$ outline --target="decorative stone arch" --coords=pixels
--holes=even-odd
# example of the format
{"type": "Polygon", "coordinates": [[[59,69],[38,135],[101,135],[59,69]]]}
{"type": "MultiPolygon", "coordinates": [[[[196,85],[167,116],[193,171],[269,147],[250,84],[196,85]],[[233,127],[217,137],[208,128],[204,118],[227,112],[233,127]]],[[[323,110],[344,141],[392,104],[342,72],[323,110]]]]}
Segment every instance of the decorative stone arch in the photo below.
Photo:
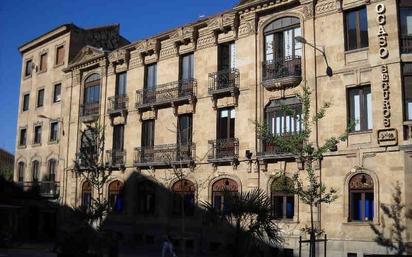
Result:
{"type": "MultiPolygon", "coordinates": [[[[82,202],[83,187],[86,182],[88,182],[88,179],[86,178],[82,178],[78,183],[78,188],[76,198],[76,206],[81,206],[82,202]]],[[[92,185],[91,184],[92,188],[92,198],[95,193],[92,185]]]]}
{"type": "MultiPolygon", "coordinates": [[[[96,69],[92,69],[94,70],[91,70],[83,74],[82,79],[82,83],[81,83],[84,87],[84,85],[87,81],[87,80],[92,78],[92,76],[98,76],[98,80],[101,81],[102,77],[102,75],[100,71],[101,70],[96,69]]],[[[97,79],[93,79],[95,80],[89,80],[92,81],[97,81],[97,79]]]]}
{"type": "Polygon", "coordinates": [[[197,196],[198,192],[198,184],[196,179],[192,177],[187,177],[185,178],[174,178],[171,180],[170,181],[167,186],[169,188],[167,189],[173,190],[173,186],[176,185],[174,184],[181,180],[187,180],[193,183],[195,187],[195,193],[197,196]]]}
{"type": "Polygon", "coordinates": [[[121,183],[122,183],[123,187],[125,186],[125,182],[123,178],[117,177],[110,177],[106,182],[106,184],[104,188],[103,193],[106,197],[107,196],[109,192],[109,188],[111,183],[118,181],[121,183]]]}
{"type": "Polygon", "coordinates": [[[379,182],[378,177],[375,172],[364,168],[356,167],[346,174],[343,187],[344,188],[343,197],[344,195],[343,204],[344,204],[343,208],[344,212],[343,214],[344,222],[348,222],[349,220],[349,209],[350,211],[349,204],[350,206],[349,197],[349,184],[352,178],[355,176],[363,173],[371,177],[373,183],[374,203],[374,212],[373,223],[378,224],[380,221],[380,197],[379,182]]]}
{"type": "MultiPolygon", "coordinates": [[[[280,171],[276,174],[269,177],[266,187],[267,189],[266,195],[271,199],[271,205],[273,204],[272,201],[272,187],[274,182],[278,179],[283,177],[284,176],[288,179],[290,179],[290,182],[294,182],[292,180],[292,174],[286,172],[280,171]]],[[[299,200],[299,196],[295,194],[294,197],[294,211],[293,222],[299,222],[299,205],[300,201],[299,200]]]]}
{"type": "Polygon", "coordinates": [[[14,177],[15,175],[15,181],[19,181],[20,164],[23,164],[23,181],[24,181],[27,175],[28,164],[27,163],[26,159],[24,157],[20,157],[16,162],[15,171],[16,171],[14,177]]]}
{"type": "Polygon", "coordinates": [[[222,174],[210,180],[208,186],[208,198],[212,203],[213,201],[213,186],[215,183],[216,182],[223,179],[230,179],[237,183],[237,188],[239,193],[243,192],[242,191],[242,185],[241,181],[237,176],[230,174],[222,174]]]}

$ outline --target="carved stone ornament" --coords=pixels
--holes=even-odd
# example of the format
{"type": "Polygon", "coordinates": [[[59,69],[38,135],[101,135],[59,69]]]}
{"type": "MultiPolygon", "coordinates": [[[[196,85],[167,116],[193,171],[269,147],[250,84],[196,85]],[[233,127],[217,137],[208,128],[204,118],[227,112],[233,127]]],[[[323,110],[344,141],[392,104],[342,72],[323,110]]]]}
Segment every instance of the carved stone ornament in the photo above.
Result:
{"type": "Polygon", "coordinates": [[[212,189],[215,192],[221,192],[225,191],[236,192],[238,191],[238,186],[236,182],[232,179],[226,178],[224,178],[217,181],[213,184],[212,189]]]}
{"type": "Polygon", "coordinates": [[[374,185],[373,182],[372,178],[368,175],[364,173],[360,173],[352,177],[349,183],[349,188],[352,190],[373,190],[374,185]]]}
{"type": "Polygon", "coordinates": [[[89,62],[93,62],[98,60],[99,58],[104,57],[104,51],[91,46],[86,46],[82,48],[82,49],[76,56],[69,65],[69,67],[78,66],[76,65],[84,64],[89,62]]]}
{"type": "Polygon", "coordinates": [[[128,57],[128,52],[124,49],[118,49],[120,50],[116,50],[110,53],[109,57],[110,63],[116,64],[120,64],[126,62],[129,56],[128,57]]]}
{"type": "Polygon", "coordinates": [[[184,28],[179,28],[174,31],[170,36],[170,40],[174,42],[177,45],[186,44],[190,42],[195,42],[197,38],[196,37],[196,30],[192,27],[182,27],[184,28]]]}
{"type": "Polygon", "coordinates": [[[308,4],[310,5],[305,5],[303,8],[303,12],[305,19],[312,19],[313,17],[313,8],[312,4],[308,4]]]}

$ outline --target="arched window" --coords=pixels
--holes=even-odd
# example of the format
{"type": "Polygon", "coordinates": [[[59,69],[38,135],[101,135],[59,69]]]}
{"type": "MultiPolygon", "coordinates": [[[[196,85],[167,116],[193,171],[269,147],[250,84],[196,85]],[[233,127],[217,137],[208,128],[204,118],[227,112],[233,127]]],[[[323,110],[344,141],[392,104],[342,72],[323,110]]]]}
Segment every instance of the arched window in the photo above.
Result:
{"type": "Polygon", "coordinates": [[[293,219],[294,215],[294,195],[290,191],[293,187],[293,181],[289,178],[285,176],[281,176],[273,180],[271,187],[271,194],[272,212],[272,216],[276,219],[293,219]]]}
{"type": "Polygon", "coordinates": [[[92,186],[90,182],[89,181],[85,181],[82,186],[82,203],[81,201],[82,206],[88,208],[91,206],[92,196],[92,186]]]}
{"type": "Polygon", "coordinates": [[[123,210],[124,203],[123,192],[123,183],[117,180],[112,182],[109,185],[108,195],[109,205],[112,210],[116,212],[122,212],[123,210]]]}
{"type": "Polygon", "coordinates": [[[25,163],[21,161],[18,164],[18,182],[23,182],[24,180],[25,167],[25,163]]]}
{"type": "Polygon", "coordinates": [[[32,162],[32,180],[33,182],[37,182],[39,181],[40,173],[40,165],[39,161],[36,160],[32,162]]]}
{"type": "Polygon", "coordinates": [[[291,75],[297,76],[301,74],[301,65],[302,47],[301,43],[295,41],[295,36],[301,36],[300,20],[295,17],[285,17],[276,20],[269,24],[264,29],[264,59],[263,80],[275,79],[280,77],[293,76],[291,75]]]}
{"type": "Polygon", "coordinates": [[[233,180],[228,178],[224,178],[226,179],[221,179],[215,182],[212,186],[212,199],[214,208],[215,208],[222,211],[226,209],[228,207],[225,203],[224,196],[225,193],[237,193],[238,191],[238,187],[237,183],[233,180]]]}
{"type": "Polygon", "coordinates": [[[146,180],[138,184],[138,212],[142,214],[154,214],[155,212],[155,185],[153,182],[149,181],[146,180]]]}
{"type": "Polygon", "coordinates": [[[173,214],[177,215],[181,215],[183,210],[186,216],[191,216],[194,214],[195,200],[195,187],[194,183],[190,181],[185,179],[181,179],[173,184],[172,188],[173,194],[174,192],[173,199],[173,214]]]}
{"type": "Polygon", "coordinates": [[[84,88],[84,92],[83,105],[84,103],[83,115],[97,114],[99,113],[100,91],[100,76],[97,74],[91,74],[85,81],[84,88]]]}
{"type": "Polygon", "coordinates": [[[349,217],[350,221],[360,221],[364,222],[373,221],[374,215],[374,184],[372,178],[368,175],[364,173],[359,173],[351,178],[349,182],[349,199],[350,205],[349,212],[349,217]]]}
{"type": "Polygon", "coordinates": [[[54,159],[50,159],[48,162],[48,180],[54,182],[56,177],[56,175],[57,161],[54,159]]]}

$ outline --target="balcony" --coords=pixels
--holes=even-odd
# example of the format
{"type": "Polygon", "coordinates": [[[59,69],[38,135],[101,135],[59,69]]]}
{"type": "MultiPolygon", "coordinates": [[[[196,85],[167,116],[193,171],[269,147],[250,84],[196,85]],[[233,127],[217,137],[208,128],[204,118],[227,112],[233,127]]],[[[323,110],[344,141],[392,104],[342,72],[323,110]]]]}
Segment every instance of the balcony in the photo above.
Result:
{"type": "Polygon", "coordinates": [[[185,80],[181,80],[165,84],[159,85],[154,89],[145,89],[136,91],[136,104],[135,106],[138,111],[142,111],[153,108],[160,108],[180,105],[181,104],[193,103],[196,99],[197,81],[196,79],[187,79],[185,80]]]}
{"type": "Polygon", "coordinates": [[[90,122],[95,120],[98,118],[100,109],[100,103],[98,102],[96,103],[92,103],[82,104],[80,107],[80,116],[82,121],[85,122],[90,122]]]}
{"type": "Polygon", "coordinates": [[[280,149],[274,145],[269,143],[263,143],[262,146],[262,150],[261,152],[257,152],[257,158],[266,162],[276,162],[280,160],[293,160],[297,157],[293,154],[284,152],[280,149]]]}
{"type": "Polygon", "coordinates": [[[29,182],[17,182],[17,185],[21,187],[24,191],[31,191],[35,193],[39,193],[40,196],[48,198],[58,198],[59,196],[60,190],[60,186],[59,182],[51,181],[33,181],[29,182]]]}
{"type": "Polygon", "coordinates": [[[126,151],[124,150],[118,150],[112,149],[114,150],[107,150],[106,153],[106,165],[112,168],[122,168],[125,166],[126,162],[126,151]]]}
{"type": "Polygon", "coordinates": [[[293,87],[299,85],[302,79],[301,70],[301,56],[290,56],[285,58],[280,58],[268,61],[262,62],[262,84],[266,89],[271,90],[283,88],[288,87],[293,87]]]}
{"type": "Polygon", "coordinates": [[[196,157],[195,153],[196,149],[195,144],[179,146],[176,144],[169,144],[165,145],[158,145],[151,148],[147,148],[139,147],[135,148],[134,167],[170,167],[182,165],[186,167],[194,164],[195,158],[196,157]]]}
{"type": "Polygon", "coordinates": [[[400,38],[401,42],[401,53],[405,54],[412,53],[412,36],[404,35],[403,34],[400,38]]]}
{"type": "Polygon", "coordinates": [[[231,70],[217,71],[219,72],[209,73],[209,82],[208,93],[213,96],[216,95],[223,95],[227,94],[231,95],[239,91],[239,73],[238,69],[229,69],[231,70]]]}
{"type": "Polygon", "coordinates": [[[120,95],[116,96],[113,96],[108,98],[108,114],[111,115],[122,114],[127,111],[128,107],[128,96],[124,95],[120,95]]]}
{"type": "Polygon", "coordinates": [[[236,138],[226,138],[228,139],[223,139],[209,140],[208,142],[209,146],[209,150],[208,161],[212,163],[225,163],[229,162],[230,163],[237,162],[239,155],[239,140],[236,138]]]}

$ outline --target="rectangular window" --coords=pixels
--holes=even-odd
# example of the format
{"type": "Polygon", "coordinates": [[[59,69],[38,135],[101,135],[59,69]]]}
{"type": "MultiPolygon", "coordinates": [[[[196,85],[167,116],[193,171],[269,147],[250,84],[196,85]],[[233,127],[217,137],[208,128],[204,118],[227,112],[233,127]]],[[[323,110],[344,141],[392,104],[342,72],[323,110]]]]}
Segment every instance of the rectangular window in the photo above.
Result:
{"type": "Polygon", "coordinates": [[[218,48],[218,71],[225,71],[236,68],[236,47],[234,42],[230,43],[222,44],[220,44],[218,48]]]}
{"type": "Polygon", "coordinates": [[[37,100],[37,107],[42,107],[44,104],[44,94],[45,90],[44,89],[40,89],[39,91],[38,89],[37,100]]]}
{"type": "Polygon", "coordinates": [[[92,85],[94,86],[89,86],[85,88],[85,90],[84,103],[87,104],[99,103],[100,99],[100,85],[92,85]]]}
{"type": "Polygon", "coordinates": [[[25,128],[20,130],[19,143],[20,146],[26,146],[27,138],[27,131],[25,128]]]}
{"type": "Polygon", "coordinates": [[[33,62],[30,58],[30,60],[27,60],[25,66],[25,77],[31,76],[32,74],[33,66],[33,62]]]}
{"type": "Polygon", "coordinates": [[[373,192],[351,192],[350,197],[350,220],[353,221],[363,221],[361,222],[373,221],[374,215],[374,196],[373,192]]]}
{"type": "Polygon", "coordinates": [[[194,77],[194,54],[192,53],[180,57],[180,79],[182,80],[186,80],[193,79],[194,77]]]}
{"type": "Polygon", "coordinates": [[[144,120],[142,124],[142,134],[141,143],[142,148],[151,149],[153,148],[154,144],[154,139],[155,125],[155,121],[153,120],[144,120]]]}
{"type": "Polygon", "coordinates": [[[412,2],[409,0],[400,0],[399,3],[400,9],[399,13],[400,17],[400,28],[401,52],[404,53],[412,53],[412,2]]]}
{"type": "Polygon", "coordinates": [[[404,106],[405,120],[411,121],[412,119],[412,63],[408,63],[403,65],[403,84],[404,106]]]}
{"type": "Polygon", "coordinates": [[[124,145],[124,125],[117,125],[113,126],[113,150],[123,151],[124,145]]]}
{"type": "Polygon", "coordinates": [[[53,98],[53,102],[56,103],[61,101],[61,84],[58,84],[54,85],[54,91],[53,98]]]}
{"type": "Polygon", "coordinates": [[[29,104],[30,94],[25,94],[23,97],[23,102],[22,111],[27,111],[29,108],[29,104]]]}
{"type": "Polygon", "coordinates": [[[218,139],[223,139],[234,138],[235,136],[235,122],[236,114],[235,110],[232,106],[231,108],[227,108],[219,109],[218,113],[217,134],[218,139]]]}
{"type": "Polygon", "coordinates": [[[182,146],[186,146],[191,144],[192,142],[192,114],[185,114],[183,115],[179,115],[178,120],[178,132],[177,139],[178,145],[182,146]]]}
{"type": "Polygon", "coordinates": [[[366,7],[362,7],[357,9],[348,11],[345,14],[345,28],[346,46],[346,50],[352,50],[361,48],[368,47],[368,29],[367,12],[366,7]]]}
{"type": "Polygon", "coordinates": [[[294,213],[294,196],[292,195],[273,195],[272,198],[273,214],[272,214],[275,219],[293,219],[294,213]]]}
{"type": "Polygon", "coordinates": [[[116,84],[115,95],[118,96],[124,96],[128,93],[126,93],[127,87],[127,73],[125,72],[121,72],[123,73],[118,73],[116,76],[116,84]]]}
{"type": "Polygon", "coordinates": [[[41,144],[41,137],[42,129],[41,125],[38,125],[34,127],[34,137],[33,144],[41,144]]]}
{"type": "Polygon", "coordinates": [[[64,46],[60,46],[56,48],[56,65],[60,65],[64,63],[64,61],[65,51],[64,46]]]}
{"type": "Polygon", "coordinates": [[[153,90],[156,88],[157,80],[157,64],[150,64],[152,65],[147,65],[145,70],[146,74],[145,79],[145,89],[153,90]]]}
{"type": "Polygon", "coordinates": [[[349,106],[348,110],[349,114],[349,122],[354,124],[352,131],[365,131],[373,129],[372,108],[372,100],[371,89],[369,85],[367,86],[357,87],[348,89],[349,106]]]}
{"type": "Polygon", "coordinates": [[[302,129],[302,108],[300,104],[296,104],[282,108],[280,105],[278,108],[268,108],[266,113],[267,119],[267,124],[270,131],[273,135],[283,135],[294,134],[299,133],[302,129]]]}
{"type": "Polygon", "coordinates": [[[47,53],[43,53],[45,54],[41,54],[40,59],[40,72],[43,72],[47,70],[47,53]]]}
{"type": "Polygon", "coordinates": [[[53,122],[51,123],[50,124],[50,142],[54,142],[58,140],[59,123],[57,122],[53,122]]]}

